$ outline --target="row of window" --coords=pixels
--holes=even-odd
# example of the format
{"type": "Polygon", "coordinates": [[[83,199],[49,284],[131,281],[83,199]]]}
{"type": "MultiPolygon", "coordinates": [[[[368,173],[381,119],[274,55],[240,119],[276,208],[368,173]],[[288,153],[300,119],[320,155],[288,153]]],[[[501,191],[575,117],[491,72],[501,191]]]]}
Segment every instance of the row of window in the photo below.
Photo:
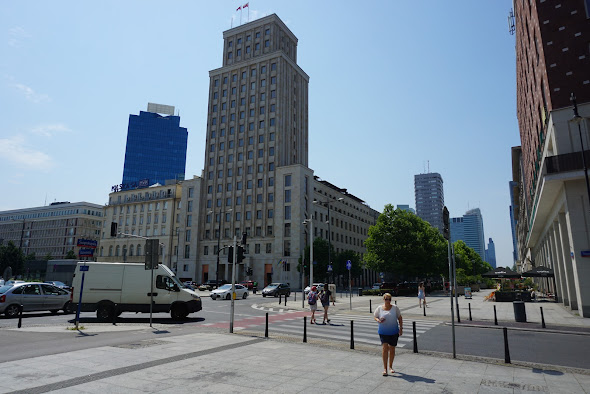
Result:
{"type": "MultiPolygon", "coordinates": [[[[246,42],[250,42],[252,37],[251,34],[247,34],[245,38],[246,40],[246,42]]],[[[266,36],[270,36],[270,28],[266,28],[264,34],[266,36]]],[[[255,38],[257,38],[257,39],[261,37],[261,32],[255,32],[255,38]]],[[[237,43],[238,45],[242,44],[242,37],[238,37],[237,39],[237,43]]],[[[228,41],[228,47],[233,47],[233,40],[229,40],[231,41],[228,41]]]]}
{"type": "MultiPolygon", "coordinates": [[[[244,228],[249,238],[253,236],[259,237],[263,236],[262,231],[262,226],[257,226],[253,235],[251,231],[251,227],[248,226],[244,228]]],[[[269,237],[273,236],[273,226],[268,224],[265,236],[269,236],[269,237]]],[[[223,234],[223,238],[229,238],[232,236],[229,228],[225,228],[223,234]]],[[[242,233],[239,227],[234,229],[234,235],[238,237],[242,237],[242,233]]],[[[211,232],[210,228],[205,230],[205,235],[204,239],[211,239],[211,232]]],[[[219,229],[215,229],[214,234],[214,239],[219,239],[219,229]]],[[[230,220],[225,220],[228,222],[230,220]]],[[[219,219],[216,220],[219,221],[219,219]]]]}
{"type": "MultiPolygon", "coordinates": [[[[254,145],[255,141],[259,144],[264,144],[265,140],[264,134],[260,134],[255,140],[255,136],[248,136],[247,141],[247,145],[254,145]]],[[[209,152],[212,153],[216,151],[216,149],[219,151],[224,151],[226,147],[226,141],[221,141],[216,147],[216,144],[210,144],[209,152]]],[[[227,143],[227,148],[231,149],[235,148],[236,142],[235,140],[228,140],[227,143]]],[[[246,140],[243,138],[239,138],[237,141],[237,147],[244,147],[246,140]]],[[[270,142],[274,141],[275,137],[275,133],[270,133],[268,138],[270,142]]],[[[274,155],[274,147],[270,147],[268,151],[273,153],[270,155],[274,155]]],[[[214,132],[211,133],[214,135],[214,132]]]]}
{"type": "MultiPolygon", "coordinates": [[[[264,115],[266,111],[266,106],[259,106],[259,115],[264,115]]],[[[249,113],[249,117],[254,117],[256,114],[255,108],[250,108],[249,113]]],[[[245,111],[239,111],[239,119],[245,119],[246,114],[245,111]]],[[[276,111],[276,104],[270,104],[270,112],[273,113],[276,111]]],[[[212,107],[212,112],[217,114],[218,109],[218,105],[214,104],[212,107]]],[[[227,103],[223,102],[221,105],[221,110],[223,111],[227,110],[227,103]]],[[[230,121],[235,121],[235,112],[230,115],[230,121]]],[[[221,118],[221,123],[225,123],[227,119],[224,115],[221,118]]],[[[239,105],[245,106],[245,97],[241,99],[241,104],[239,105]]],[[[265,101],[265,94],[261,94],[261,101],[265,101]]],[[[250,96],[252,97],[255,101],[255,96],[250,96]]]]}
{"type": "MultiPolygon", "coordinates": [[[[224,88],[221,92],[221,97],[228,97],[228,90],[224,88]]],[[[247,92],[247,85],[243,84],[240,88],[240,92],[243,93],[247,92]]],[[[266,79],[262,79],[260,82],[260,88],[266,88],[266,79]]],[[[256,82],[250,82],[250,90],[255,91],[256,89],[256,82]]],[[[234,96],[237,94],[237,87],[231,87],[231,95],[234,96]]],[[[213,95],[213,100],[219,99],[219,92],[214,90],[213,95]]],[[[276,90],[270,90],[270,98],[276,98],[276,90]]],[[[276,85],[277,81],[276,77],[272,76],[271,79],[271,85],[276,85]]],[[[231,108],[235,108],[235,100],[230,101],[231,108]]],[[[241,105],[245,105],[245,101],[240,100],[241,105]]],[[[261,101],[265,101],[266,97],[265,95],[263,100],[261,94],[261,101]]],[[[250,101],[254,96],[256,95],[251,95],[250,101]]],[[[255,102],[254,100],[250,103],[255,102]]]]}

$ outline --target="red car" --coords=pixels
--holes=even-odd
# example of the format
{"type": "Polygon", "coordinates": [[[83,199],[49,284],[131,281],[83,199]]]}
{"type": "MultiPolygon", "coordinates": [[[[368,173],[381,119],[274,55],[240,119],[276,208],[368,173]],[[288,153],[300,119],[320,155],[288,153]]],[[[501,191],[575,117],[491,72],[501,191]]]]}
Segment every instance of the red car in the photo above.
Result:
{"type": "Polygon", "coordinates": [[[244,286],[249,290],[253,290],[255,286],[255,282],[251,280],[247,280],[249,281],[243,281],[239,283],[244,286]]]}

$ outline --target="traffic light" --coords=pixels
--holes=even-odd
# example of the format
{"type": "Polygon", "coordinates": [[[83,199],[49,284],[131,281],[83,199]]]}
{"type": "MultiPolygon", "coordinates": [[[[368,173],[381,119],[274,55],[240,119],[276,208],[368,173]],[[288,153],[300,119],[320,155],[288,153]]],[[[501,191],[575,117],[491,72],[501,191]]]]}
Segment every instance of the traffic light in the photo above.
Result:
{"type": "Polygon", "coordinates": [[[449,212],[446,206],[444,206],[443,211],[443,235],[446,240],[450,240],[450,229],[449,216],[449,212]]]}
{"type": "Polygon", "coordinates": [[[253,275],[253,269],[250,267],[248,267],[246,271],[246,274],[249,276],[253,275]]]}
{"type": "Polygon", "coordinates": [[[233,246],[230,246],[228,250],[228,263],[233,264],[233,246]]]}
{"type": "Polygon", "coordinates": [[[238,265],[240,262],[241,264],[244,259],[244,247],[242,246],[238,246],[237,255],[237,261],[238,265]]]}
{"type": "Polygon", "coordinates": [[[111,225],[111,231],[110,233],[111,237],[116,237],[117,235],[117,228],[118,224],[116,222],[112,222],[111,225]]]}

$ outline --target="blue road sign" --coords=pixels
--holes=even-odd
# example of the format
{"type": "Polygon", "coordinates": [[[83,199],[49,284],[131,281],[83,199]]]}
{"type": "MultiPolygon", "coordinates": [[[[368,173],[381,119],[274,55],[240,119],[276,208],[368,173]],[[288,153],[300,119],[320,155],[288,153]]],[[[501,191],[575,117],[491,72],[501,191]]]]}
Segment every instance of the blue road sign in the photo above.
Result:
{"type": "Polygon", "coordinates": [[[317,261],[313,261],[313,264],[316,265],[317,265],[317,261]]]}
{"type": "Polygon", "coordinates": [[[351,268],[351,261],[349,260],[348,259],[346,263],[346,267],[349,271],[351,268]]]}
{"type": "Polygon", "coordinates": [[[332,272],[333,270],[332,266],[330,263],[327,268],[328,273],[329,272],[332,272]]]}

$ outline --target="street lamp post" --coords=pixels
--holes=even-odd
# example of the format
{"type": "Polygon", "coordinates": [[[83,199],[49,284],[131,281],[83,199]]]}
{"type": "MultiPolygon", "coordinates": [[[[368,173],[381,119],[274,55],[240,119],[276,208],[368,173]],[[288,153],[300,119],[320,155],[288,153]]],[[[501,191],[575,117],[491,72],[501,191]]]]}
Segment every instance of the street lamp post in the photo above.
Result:
{"type": "MultiPolygon", "coordinates": [[[[331,200],[327,199],[324,201],[320,201],[316,199],[312,200],[314,204],[319,204],[327,207],[328,211],[327,217],[328,231],[328,265],[332,265],[331,258],[331,232],[330,209],[330,203],[342,201],[343,200],[342,196],[334,201],[329,201],[331,200]]],[[[329,275],[328,282],[332,281],[333,283],[333,276],[332,272],[334,271],[329,271],[330,273],[329,275]]]]}
{"type": "MultiPolygon", "coordinates": [[[[220,243],[221,233],[223,221],[223,217],[224,213],[232,212],[234,210],[231,208],[224,212],[222,207],[220,212],[220,216],[218,233],[217,242],[217,251],[216,272],[216,286],[218,289],[219,285],[219,276],[220,256],[220,243]]],[[[207,213],[211,214],[215,212],[212,210],[207,213]]]]}
{"type": "MultiPolygon", "coordinates": [[[[309,219],[305,219],[303,223],[304,224],[308,224],[310,225],[309,229],[310,233],[310,263],[309,261],[310,267],[310,281],[309,285],[311,290],[311,288],[313,284],[313,219],[311,218],[309,219]]],[[[304,296],[303,283],[302,284],[302,297],[304,296]]]]}
{"type": "Polygon", "coordinates": [[[573,107],[574,115],[572,121],[578,125],[579,136],[580,140],[581,147],[582,161],[583,165],[588,197],[590,204],[590,184],[588,174],[587,165],[585,159],[584,147],[581,129],[581,124],[584,118],[579,115],[576,100],[574,93],[571,93],[570,101],[573,103],[573,107]]]}

